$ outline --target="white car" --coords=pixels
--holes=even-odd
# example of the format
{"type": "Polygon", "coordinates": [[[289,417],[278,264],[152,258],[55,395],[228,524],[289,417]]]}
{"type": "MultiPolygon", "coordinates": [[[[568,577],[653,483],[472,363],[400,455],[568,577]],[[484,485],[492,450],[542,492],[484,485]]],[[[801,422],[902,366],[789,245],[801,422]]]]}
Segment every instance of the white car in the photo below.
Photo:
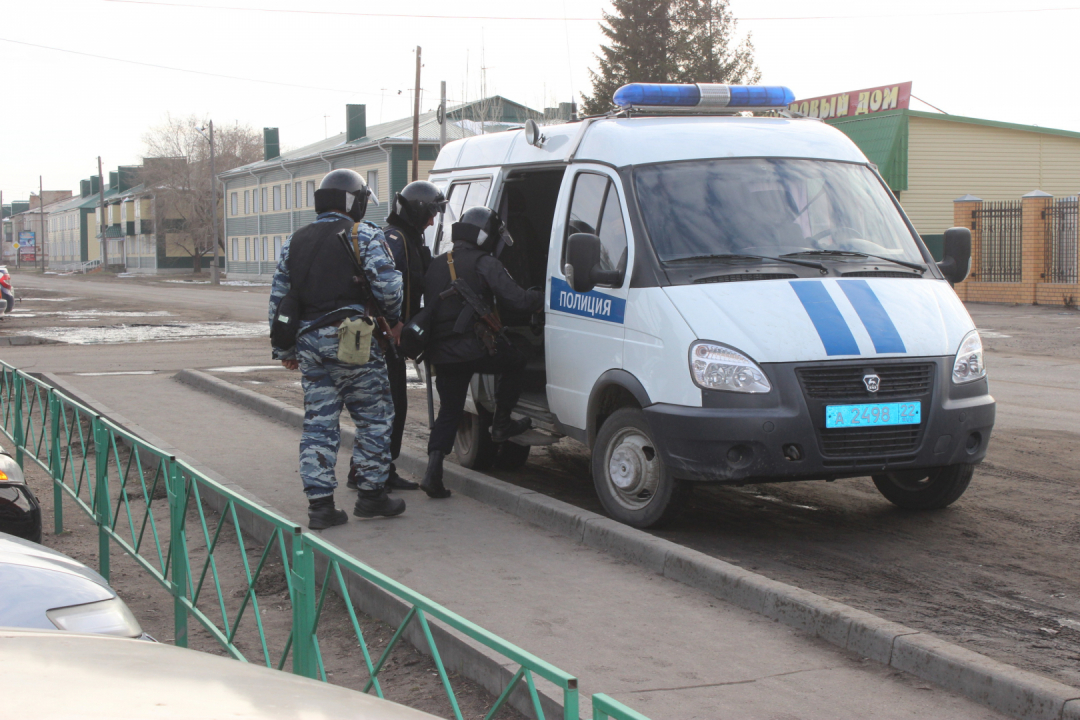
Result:
{"type": "Polygon", "coordinates": [[[140,624],[123,601],[100,574],[68,556],[35,543],[4,533],[0,533],[0,627],[12,627],[61,630],[82,633],[94,633],[130,638],[153,639],[143,632],[140,624]]]}
{"type": "Polygon", "coordinates": [[[189,720],[217,718],[275,720],[349,718],[360,720],[433,720],[434,716],[352,690],[231,659],[164,644],[132,642],[118,638],[37,630],[0,629],[0,654],[4,659],[4,681],[14,692],[4,693],[3,717],[66,720],[73,717],[88,720],[189,720]]]}

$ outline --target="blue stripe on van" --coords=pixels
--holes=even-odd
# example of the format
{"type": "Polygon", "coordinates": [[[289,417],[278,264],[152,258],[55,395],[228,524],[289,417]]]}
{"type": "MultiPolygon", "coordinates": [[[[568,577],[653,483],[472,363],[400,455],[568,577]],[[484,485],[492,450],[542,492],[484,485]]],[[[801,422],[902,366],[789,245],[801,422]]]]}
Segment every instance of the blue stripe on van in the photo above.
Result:
{"type": "Polygon", "coordinates": [[[828,355],[861,355],[860,350],[851,331],[836,305],[820,280],[794,280],[789,282],[798,297],[816,329],[828,355]]]}
{"type": "Polygon", "coordinates": [[[864,325],[873,342],[876,352],[881,353],[906,353],[907,351],[903,341],[889,315],[866,280],[839,280],[839,284],[864,325]]]}

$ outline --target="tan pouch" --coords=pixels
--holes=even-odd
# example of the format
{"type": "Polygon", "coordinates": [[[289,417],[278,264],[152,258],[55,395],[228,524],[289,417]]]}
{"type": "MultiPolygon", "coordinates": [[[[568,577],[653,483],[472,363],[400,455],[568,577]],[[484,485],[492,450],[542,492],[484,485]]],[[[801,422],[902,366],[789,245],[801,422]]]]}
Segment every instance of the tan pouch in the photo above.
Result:
{"type": "Polygon", "coordinates": [[[345,320],[338,327],[338,339],[339,343],[337,359],[344,364],[361,365],[366,364],[370,359],[370,352],[374,323],[371,318],[364,316],[345,320]]]}

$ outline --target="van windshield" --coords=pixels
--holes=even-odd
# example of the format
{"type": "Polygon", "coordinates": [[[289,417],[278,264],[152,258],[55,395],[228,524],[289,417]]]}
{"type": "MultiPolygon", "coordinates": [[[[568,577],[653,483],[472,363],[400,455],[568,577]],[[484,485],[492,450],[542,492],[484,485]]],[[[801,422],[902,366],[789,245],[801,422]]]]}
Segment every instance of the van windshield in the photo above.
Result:
{"type": "Polygon", "coordinates": [[[634,170],[636,195],[649,236],[659,258],[666,263],[721,256],[742,255],[776,256],[805,253],[824,255],[858,253],[914,263],[925,262],[887,190],[867,166],[816,160],[754,158],[692,161],[640,166],[634,170]]]}

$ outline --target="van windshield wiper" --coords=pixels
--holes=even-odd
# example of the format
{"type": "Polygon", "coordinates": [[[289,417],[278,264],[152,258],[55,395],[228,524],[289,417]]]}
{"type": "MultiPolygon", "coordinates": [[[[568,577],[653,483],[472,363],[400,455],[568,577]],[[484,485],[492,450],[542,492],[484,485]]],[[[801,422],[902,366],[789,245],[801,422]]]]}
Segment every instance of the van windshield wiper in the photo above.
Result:
{"type": "Polygon", "coordinates": [[[889,262],[916,270],[922,273],[926,272],[927,268],[925,265],[861,252],[855,251],[821,250],[815,251],[804,251],[797,253],[792,253],[788,255],[841,256],[864,257],[889,262]]]}
{"type": "Polygon", "coordinates": [[[700,260],[728,260],[751,259],[793,264],[817,269],[823,273],[828,273],[827,269],[823,264],[813,261],[793,259],[785,256],[777,257],[747,254],[732,254],[724,253],[722,254],[706,254],[677,258],[666,262],[668,263],[685,262],[700,260]]]}

